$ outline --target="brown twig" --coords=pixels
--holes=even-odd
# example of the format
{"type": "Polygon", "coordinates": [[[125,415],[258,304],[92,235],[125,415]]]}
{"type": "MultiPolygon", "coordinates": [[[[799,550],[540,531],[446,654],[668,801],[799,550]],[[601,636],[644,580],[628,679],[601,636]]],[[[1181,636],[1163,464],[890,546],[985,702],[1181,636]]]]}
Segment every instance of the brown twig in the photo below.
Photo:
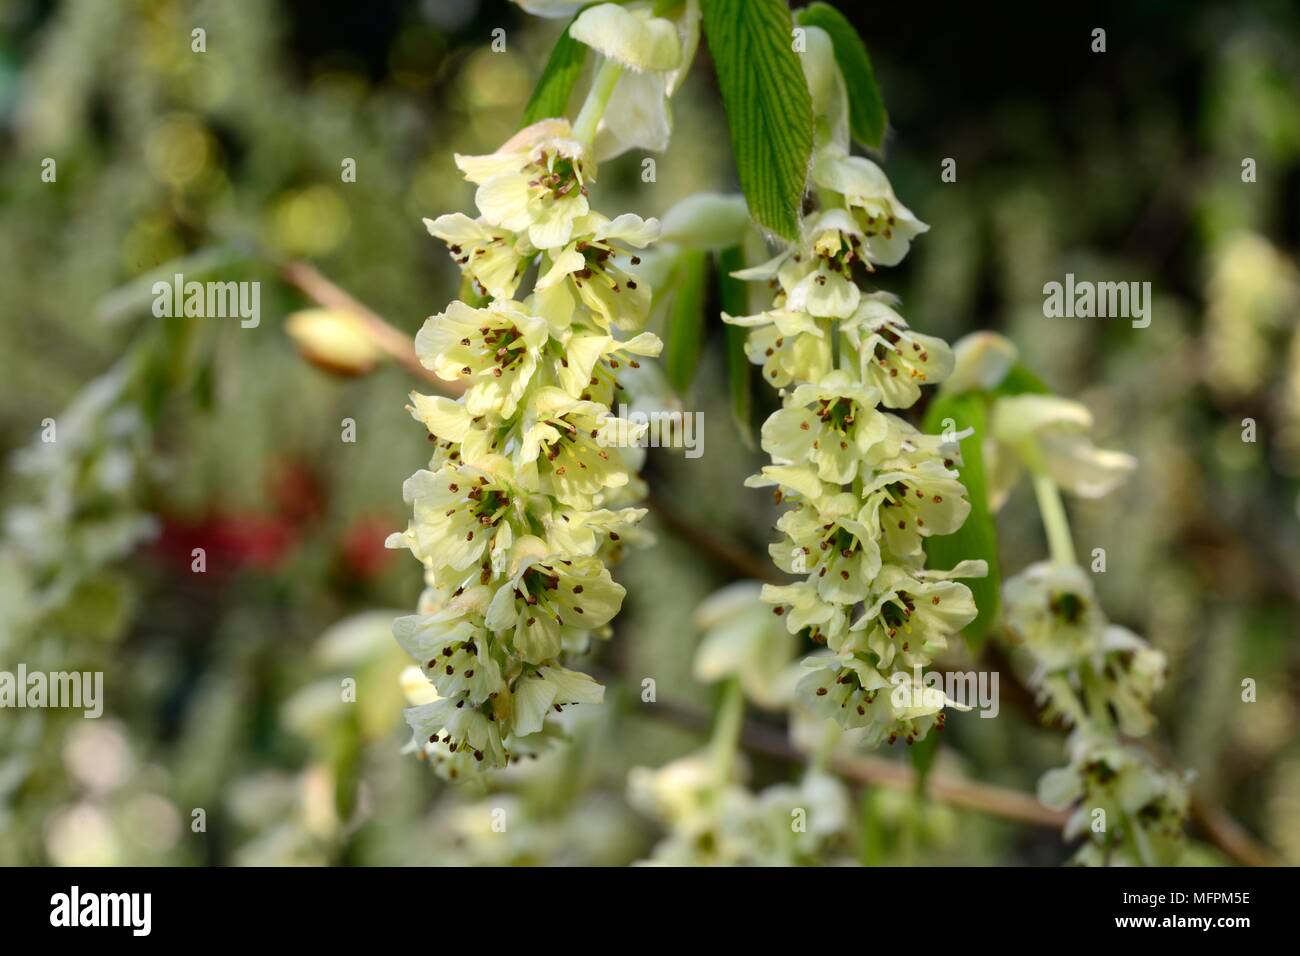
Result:
{"type": "MultiPolygon", "coordinates": [[[[1058,829],[1064,825],[1067,814],[1047,808],[1033,797],[1018,791],[953,777],[940,772],[930,774],[925,784],[928,797],[950,805],[1030,825],[1058,829]]],[[[916,785],[916,773],[910,766],[875,756],[832,757],[828,766],[836,775],[856,784],[884,787],[901,791],[913,791],[916,785]]],[[[806,763],[806,755],[794,748],[780,731],[747,721],[741,732],[741,745],[751,753],[795,764],[806,763]]],[[[706,731],[710,724],[709,715],[678,704],[658,702],[642,707],[638,712],[694,730],[706,731]]]]}
{"type": "Polygon", "coordinates": [[[647,494],[646,502],[656,517],[673,535],[697,548],[713,561],[734,571],[745,577],[768,582],[783,583],[783,579],[771,563],[760,559],[740,546],[712,535],[697,523],[693,523],[682,516],[661,497],[652,491],[647,494]]]}
{"type": "Polygon", "coordinates": [[[464,387],[458,382],[449,382],[439,378],[421,364],[416,354],[412,338],[390,324],[375,312],[323,275],[311,264],[300,261],[292,261],[281,264],[279,271],[283,279],[322,307],[349,312],[360,321],[374,342],[382,351],[409,371],[435,386],[441,392],[452,395],[461,393],[464,387]]]}
{"type": "Polygon", "coordinates": [[[1207,802],[1193,791],[1190,802],[1190,812],[1193,819],[1205,833],[1211,843],[1235,860],[1247,866],[1264,867],[1279,866],[1279,862],[1268,849],[1263,846],[1239,823],[1222,809],[1207,802]]]}

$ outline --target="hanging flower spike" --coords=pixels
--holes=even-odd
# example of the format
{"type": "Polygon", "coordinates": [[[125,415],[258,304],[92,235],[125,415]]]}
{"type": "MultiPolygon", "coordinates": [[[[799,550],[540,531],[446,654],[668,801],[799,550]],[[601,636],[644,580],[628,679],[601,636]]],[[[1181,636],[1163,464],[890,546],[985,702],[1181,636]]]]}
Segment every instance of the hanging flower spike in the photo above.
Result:
{"type": "MultiPolygon", "coordinates": [[[[1027,678],[1048,715],[1072,727],[1069,766],[1045,773],[1039,784],[1040,799],[1052,807],[1074,810],[1065,828],[1066,839],[1087,836],[1074,861],[1086,865],[1170,865],[1179,855],[1188,800],[1186,776],[1161,769],[1128,738],[1145,735],[1155,722],[1149,705],[1164,682],[1165,658],[1137,635],[1107,621],[1087,571],[1077,564],[1061,490],[1089,498],[1105,494],[1124,480],[1137,464],[1128,454],[1097,450],[1086,436],[1093,420],[1084,405],[1034,392],[996,397],[983,450],[989,470],[991,506],[998,507],[1022,472],[1030,471],[1053,560],[1032,564],[1003,584],[1003,620],[1012,644],[1035,665],[1027,678]]],[[[1015,346],[998,336],[984,333],[958,343],[958,388],[996,390],[1016,362],[1015,346]]]]}
{"type": "Polygon", "coordinates": [[[1062,715],[1069,724],[1085,724],[1101,714],[1114,714],[1121,732],[1133,736],[1145,735],[1155,723],[1148,706],[1164,681],[1165,657],[1132,632],[1110,623],[1100,607],[1087,572],[1078,566],[1040,562],[1025,569],[1004,584],[1005,622],[1014,639],[1029,653],[1038,666],[1030,681],[1041,692],[1051,712],[1062,715]]]}
{"type": "Polygon", "coordinates": [[[1070,736],[1070,765],[1050,771],[1041,778],[1038,788],[1039,800],[1055,809],[1074,809],[1064,829],[1067,840],[1089,835],[1074,857],[1075,864],[1093,866],[1167,866],[1176,863],[1183,847],[1183,823],[1188,811],[1187,779],[1155,767],[1144,753],[1082,727],[1070,736]]]}
{"type": "Polygon", "coordinates": [[[455,262],[492,301],[478,309],[458,300],[425,322],[414,343],[421,363],[441,379],[465,384],[460,399],[412,393],[410,410],[435,444],[428,469],[417,472],[403,487],[413,515],[406,531],[389,537],[388,546],[407,548],[425,566],[426,586],[417,612],[394,623],[395,638],[417,660],[427,691],[410,695],[413,748],[449,778],[504,766],[517,756],[539,753],[559,735],[547,718],[573,705],[600,703],[604,689],[592,679],[562,665],[567,655],[586,651],[593,637],[607,637],[625,594],[607,568],[646,511],[628,506],[644,491],[634,469],[642,429],[612,415],[621,370],[661,351],[661,341],[648,332],[621,341],[614,333],[638,331],[647,314],[650,289],[622,267],[658,235],[658,222],[630,215],[608,218],[590,210],[587,190],[597,171],[589,149],[564,119],[549,119],[522,130],[493,154],[456,157],[467,179],[478,184],[479,219],[453,213],[425,223],[432,234],[445,241],[455,262]],[[535,261],[540,278],[522,301],[514,298],[535,261]]]}
{"type": "Polygon", "coordinates": [[[950,573],[925,570],[924,539],[958,530],[971,509],[954,465],[958,451],[883,409],[904,409],[916,402],[924,385],[938,384],[953,370],[953,355],[944,341],[914,332],[892,307],[893,297],[864,289],[862,281],[878,264],[897,264],[912,238],[927,229],[899,202],[878,166],[844,153],[842,78],[826,75],[827,61],[805,66],[824,119],[812,173],[824,208],[806,220],[799,240],[766,263],[734,273],[738,278],[767,281],[773,290],[772,308],[756,316],[723,316],[724,321],[749,329],[746,353],[783,397],[783,407],[768,418],[761,431],[762,445],[773,461],[747,482],[750,487],[775,487],[775,499],[791,506],[776,523],[783,537],[769,548],[777,567],[804,580],[762,588],[762,595],[792,634],[804,633],[830,650],[807,660],[798,691],[816,712],[849,728],[865,728],[867,741],[916,740],[944,720],[943,710],[954,703],[918,682],[922,670],[977,613],[969,588],[951,578],[986,574],[983,562],[965,562],[950,573]]]}

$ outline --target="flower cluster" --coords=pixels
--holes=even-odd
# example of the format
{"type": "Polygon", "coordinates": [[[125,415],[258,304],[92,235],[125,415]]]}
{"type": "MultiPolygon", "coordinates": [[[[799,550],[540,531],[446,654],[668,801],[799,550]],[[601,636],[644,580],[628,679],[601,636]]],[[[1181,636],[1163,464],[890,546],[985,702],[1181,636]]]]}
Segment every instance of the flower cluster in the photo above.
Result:
{"type": "Polygon", "coordinates": [[[1074,810],[1065,827],[1065,837],[1091,836],[1075,857],[1080,864],[1169,865],[1180,848],[1187,798],[1184,776],[1158,768],[1143,750],[1124,738],[1145,736],[1154,724],[1149,705],[1164,681],[1165,657],[1132,631],[1110,623],[1097,598],[1089,573],[1077,563],[1060,491],[1087,498],[1101,497],[1116,487],[1136,468],[1136,460],[1124,453],[1094,447],[1088,434],[1093,418],[1082,404],[1040,392],[1007,393],[1006,379],[1017,358],[1015,347],[1000,336],[981,332],[956,344],[957,368],[949,387],[955,390],[980,389],[992,394],[988,431],[982,449],[988,468],[991,507],[999,507],[1022,472],[1031,473],[1053,559],[1031,565],[1003,585],[1003,623],[1013,642],[1033,663],[1027,682],[1037,691],[1048,715],[1071,727],[1069,766],[1048,772],[1039,783],[1039,798],[1052,807],[1074,810]]]}
{"type": "Polygon", "coordinates": [[[753,581],[740,581],[728,585],[708,597],[696,609],[695,624],[703,634],[693,662],[693,676],[702,683],[709,684],[728,679],[735,679],[748,700],[765,709],[780,710],[790,706],[799,674],[796,663],[797,640],[761,600],[761,584],[753,581]]]}
{"type": "Polygon", "coordinates": [[[1040,694],[1048,713],[1072,727],[1069,766],[1047,772],[1038,784],[1042,802],[1060,809],[1075,808],[1064,830],[1067,839],[1086,833],[1091,837],[1075,857],[1084,864],[1169,865],[1181,847],[1182,822],[1188,808],[1185,782],[1180,775],[1158,768],[1140,748],[1120,738],[1145,735],[1154,723],[1148,706],[1164,681],[1165,657],[1131,631],[1107,622],[1086,572],[1076,564],[1039,562],[1007,581],[1004,587],[1004,617],[1008,630],[1036,663],[1029,682],[1040,694]]]}
{"type": "Polygon", "coordinates": [[[608,572],[625,534],[646,512],[630,506],[640,495],[635,428],[611,414],[622,370],[660,352],[661,342],[649,332],[619,339],[640,327],[649,309],[650,289],[629,270],[639,262],[636,252],[655,239],[659,223],[628,214],[609,219],[589,208],[589,188],[597,173],[590,149],[562,119],[549,119],[524,129],[489,156],[456,156],[457,165],[477,188],[478,219],[454,213],[426,222],[488,303],[481,308],[458,300],[426,322],[415,340],[419,360],[439,378],[462,389],[460,398],[412,394],[411,414],[426,426],[434,449],[430,465],[406,481],[403,495],[414,511],[407,531],[389,538],[389,547],[407,547],[424,565],[427,585],[416,614],[398,619],[393,631],[433,685],[407,714],[421,749],[449,776],[506,765],[513,757],[534,753],[556,734],[546,723],[547,713],[602,700],[603,689],[592,677],[563,667],[565,654],[584,650],[592,636],[605,636],[625,594],[608,572]],[[517,298],[523,278],[535,265],[537,277],[528,296],[517,298]]]}
{"type": "Polygon", "coordinates": [[[846,864],[853,861],[853,818],[848,790],[836,777],[811,768],[798,783],[773,785],[755,794],[736,781],[719,779],[713,761],[705,754],[690,754],[655,770],[634,766],[628,776],[629,803],[662,823],[667,834],[655,847],[647,864],[674,866],[797,866],[846,864]]]}
{"type": "Polygon", "coordinates": [[[783,405],[762,427],[762,445],[773,461],[747,483],[775,487],[776,501],[790,504],[777,523],[781,539],[769,548],[779,568],[803,579],[793,584],[765,587],[763,595],[793,634],[804,632],[831,652],[808,659],[800,686],[818,712],[850,728],[865,728],[868,743],[904,738],[909,744],[943,721],[944,696],[924,693],[920,672],[977,613],[969,588],[953,579],[985,573],[976,561],[945,572],[925,568],[924,539],[957,531],[970,509],[954,463],[956,448],[921,432],[895,413],[916,403],[922,386],[941,382],[954,366],[951,350],[942,340],[911,330],[888,294],[864,291],[861,280],[878,265],[895,265],[905,254],[911,238],[927,229],[896,197],[882,171],[871,160],[842,153],[831,144],[818,150],[812,173],[824,208],[806,221],[800,241],[766,264],[737,273],[739,278],[768,280],[775,293],[771,308],[754,316],[724,316],[724,320],[749,329],[747,354],[783,397],[783,405]],[[900,686],[916,694],[894,694],[900,686]]]}
{"type": "Polygon", "coordinates": [[[1089,722],[1091,712],[1112,714],[1121,733],[1140,737],[1151,729],[1150,701],[1164,681],[1164,657],[1133,632],[1108,622],[1086,572],[1079,565],[1042,562],[1032,565],[1005,583],[1005,621],[1010,632],[1035,661],[1036,668],[1029,681],[1040,690],[1051,712],[1072,726],[1089,722]]]}
{"type": "Polygon", "coordinates": [[[1070,765],[1045,773],[1039,784],[1039,797],[1046,805],[1061,809],[1075,807],[1063,831],[1068,840],[1086,833],[1091,837],[1074,856],[1076,864],[1092,866],[1173,865],[1183,848],[1183,824],[1189,806],[1185,780],[1181,776],[1157,768],[1143,751],[1081,726],[1070,739],[1070,765]]]}

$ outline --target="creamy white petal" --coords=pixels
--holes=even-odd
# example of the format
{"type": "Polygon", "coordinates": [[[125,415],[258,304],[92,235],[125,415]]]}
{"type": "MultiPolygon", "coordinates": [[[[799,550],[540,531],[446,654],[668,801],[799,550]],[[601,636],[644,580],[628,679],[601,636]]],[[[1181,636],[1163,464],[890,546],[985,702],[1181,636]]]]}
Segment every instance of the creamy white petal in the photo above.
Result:
{"type": "Polygon", "coordinates": [[[605,3],[585,9],[569,28],[570,36],[634,71],[668,71],[677,67],[681,60],[681,44],[675,26],[668,20],[631,11],[617,4],[605,3]]]}
{"type": "Polygon", "coordinates": [[[667,98],[665,75],[660,72],[626,73],[619,81],[613,92],[599,125],[594,145],[596,159],[601,162],[619,156],[632,149],[661,153],[668,147],[672,127],[671,112],[667,98]]]}

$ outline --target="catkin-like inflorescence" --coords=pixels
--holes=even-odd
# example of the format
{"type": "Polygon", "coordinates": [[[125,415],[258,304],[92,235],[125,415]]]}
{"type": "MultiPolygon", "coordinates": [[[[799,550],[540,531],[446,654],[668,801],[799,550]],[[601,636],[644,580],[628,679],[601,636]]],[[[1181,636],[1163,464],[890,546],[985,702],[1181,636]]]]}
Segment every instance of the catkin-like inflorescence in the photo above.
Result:
{"type": "Polygon", "coordinates": [[[848,156],[828,145],[815,157],[813,177],[824,207],[806,221],[800,241],[764,265],[737,273],[740,278],[768,280],[774,294],[770,309],[754,316],[723,316],[726,321],[748,328],[747,353],[784,402],[762,427],[762,445],[773,461],[749,481],[750,486],[775,486],[776,501],[789,505],[776,526],[782,537],[769,548],[776,565],[801,580],[764,587],[763,597],[794,633],[804,632],[829,649],[806,660],[799,691],[814,710],[849,728],[862,728],[869,743],[902,738],[911,743],[944,721],[944,707],[954,704],[922,678],[936,653],[977,614],[970,590],[955,579],[985,573],[981,562],[966,562],[947,572],[926,568],[924,540],[957,530],[971,509],[956,470],[956,442],[921,433],[895,412],[912,407],[924,386],[939,383],[953,368],[952,352],[943,340],[912,331],[886,293],[866,291],[864,279],[878,266],[900,262],[912,238],[927,229],[895,196],[881,169],[865,158],[848,156]]]}
{"type": "Polygon", "coordinates": [[[425,566],[426,586],[417,612],[394,623],[396,638],[419,663],[429,684],[407,688],[414,706],[407,711],[416,749],[451,778],[536,753],[557,735],[546,718],[572,705],[601,702],[604,688],[588,675],[564,667],[565,655],[585,650],[592,636],[606,636],[625,595],[608,570],[645,510],[630,506],[639,498],[637,429],[611,414],[623,370],[660,351],[657,336],[636,332],[646,319],[651,291],[634,273],[638,252],[656,237],[659,223],[628,214],[608,219],[588,206],[596,165],[564,120],[546,120],[524,129],[490,156],[457,156],[458,166],[477,187],[478,219],[454,213],[425,223],[446,245],[486,306],[457,301],[427,321],[415,340],[420,361],[439,378],[464,388],[458,399],[412,393],[410,411],[426,426],[434,448],[430,465],[406,481],[403,495],[414,511],[407,530],[388,539],[390,547],[407,547],[425,566]],[[537,277],[526,297],[517,297],[533,266],[537,277]]]}
{"type": "Polygon", "coordinates": [[[1065,828],[1066,839],[1087,835],[1074,860],[1089,865],[1169,865],[1176,861],[1183,845],[1183,826],[1189,804],[1185,775],[1159,767],[1144,749],[1126,739],[1146,735],[1155,723],[1149,705],[1164,682],[1165,657],[1135,633],[1109,622],[1098,601],[1087,572],[1077,565],[1039,562],[1005,583],[1005,625],[1017,644],[1036,664],[1029,679],[1049,714],[1071,727],[1068,765],[1048,772],[1039,780],[1039,799],[1051,806],[1072,811],[1065,828]]]}

